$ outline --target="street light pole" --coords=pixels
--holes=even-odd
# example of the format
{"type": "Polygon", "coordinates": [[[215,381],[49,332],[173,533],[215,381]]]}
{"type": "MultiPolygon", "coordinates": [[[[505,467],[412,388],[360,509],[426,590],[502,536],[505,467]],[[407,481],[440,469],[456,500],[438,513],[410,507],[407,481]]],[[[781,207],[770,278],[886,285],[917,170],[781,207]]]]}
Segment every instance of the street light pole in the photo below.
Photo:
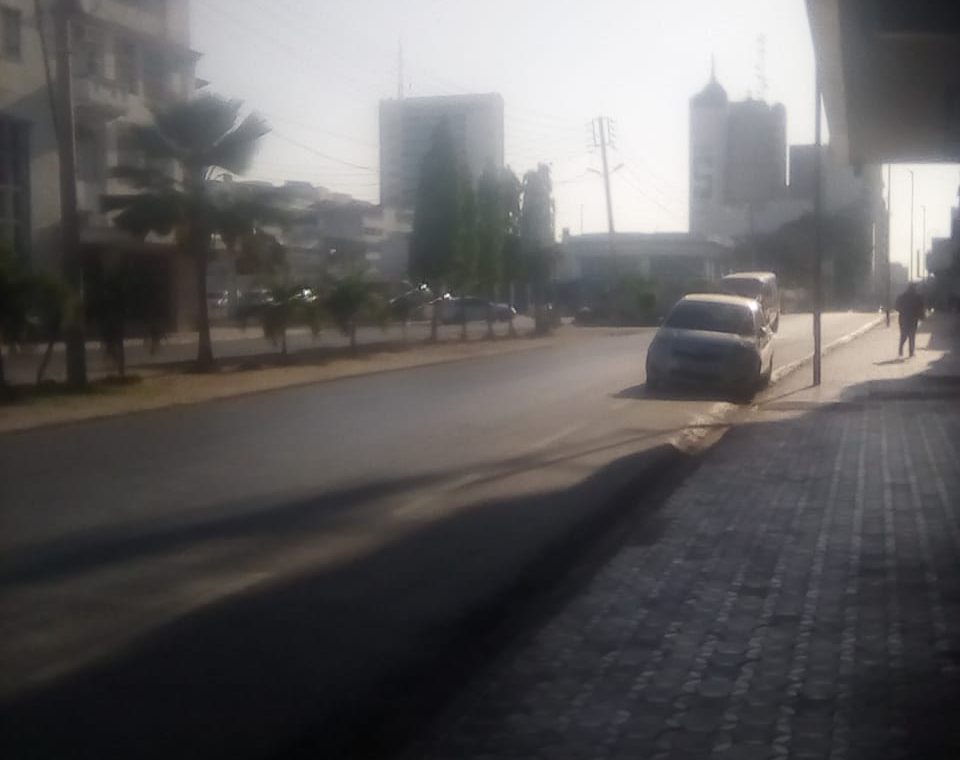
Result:
{"type": "Polygon", "coordinates": [[[918,267],[921,273],[920,279],[923,280],[926,275],[926,260],[927,246],[926,223],[926,206],[921,204],[922,218],[922,233],[920,251],[920,258],[918,261],[918,267]]]}
{"type": "Polygon", "coordinates": [[[914,213],[915,209],[914,200],[914,170],[908,170],[910,175],[911,185],[911,193],[910,197],[911,201],[910,216],[910,228],[909,269],[908,274],[911,281],[918,278],[914,261],[915,256],[914,249],[914,213]]]}
{"type": "Polygon", "coordinates": [[[77,206],[76,167],[76,142],[72,82],[71,22],[75,4],[74,0],[58,0],[53,10],[55,33],[56,79],[56,117],[59,171],[59,185],[62,264],[65,281],[77,298],[79,305],[69,317],[65,330],[67,383],[73,387],[83,387],[87,382],[83,305],[83,276],[79,238],[79,220],[77,206]]]}
{"type": "Polygon", "coordinates": [[[813,331],[814,345],[813,368],[813,386],[820,386],[822,377],[821,344],[822,337],[821,328],[822,302],[822,145],[821,125],[822,121],[822,86],[820,68],[815,62],[815,132],[816,154],[814,205],[815,227],[815,253],[813,331]]]}
{"type": "Polygon", "coordinates": [[[887,164],[887,230],[886,241],[885,304],[885,316],[886,326],[889,327],[890,323],[891,297],[891,259],[892,237],[892,164],[887,164]]]}

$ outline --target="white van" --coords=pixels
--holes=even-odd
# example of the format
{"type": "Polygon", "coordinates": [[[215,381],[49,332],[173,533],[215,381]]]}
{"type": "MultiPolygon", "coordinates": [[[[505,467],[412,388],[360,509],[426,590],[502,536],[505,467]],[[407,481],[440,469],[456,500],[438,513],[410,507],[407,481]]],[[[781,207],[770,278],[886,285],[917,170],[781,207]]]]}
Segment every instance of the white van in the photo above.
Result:
{"type": "Polygon", "coordinates": [[[720,286],[723,293],[751,298],[759,302],[766,322],[774,332],[778,331],[780,312],[780,299],[776,275],[771,272],[736,272],[722,278],[720,286]]]}

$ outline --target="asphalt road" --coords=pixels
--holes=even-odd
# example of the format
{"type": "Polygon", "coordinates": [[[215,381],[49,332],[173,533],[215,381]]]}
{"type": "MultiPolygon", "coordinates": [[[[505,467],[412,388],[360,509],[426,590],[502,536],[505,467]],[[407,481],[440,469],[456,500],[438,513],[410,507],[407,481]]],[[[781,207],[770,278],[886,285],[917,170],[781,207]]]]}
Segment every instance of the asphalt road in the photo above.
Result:
{"type": "MultiPolygon", "coordinates": [[[[560,346],[277,391],[229,400],[0,437],[0,479],[3,507],[0,535],[0,698],[5,718],[17,726],[11,757],[43,755],[45,749],[62,757],[108,755],[119,747],[143,757],[271,756],[310,733],[348,724],[373,688],[423,657],[425,639],[439,643],[450,620],[498,592],[560,536],[589,517],[615,489],[656,458],[691,423],[707,424],[722,402],[707,395],[654,400],[643,393],[643,358],[654,330],[570,341],[560,346]]],[[[784,316],[775,354],[778,365],[801,358],[811,351],[809,316],[784,316]]],[[[824,320],[825,343],[859,328],[874,315],[829,313],[824,320]]]]}

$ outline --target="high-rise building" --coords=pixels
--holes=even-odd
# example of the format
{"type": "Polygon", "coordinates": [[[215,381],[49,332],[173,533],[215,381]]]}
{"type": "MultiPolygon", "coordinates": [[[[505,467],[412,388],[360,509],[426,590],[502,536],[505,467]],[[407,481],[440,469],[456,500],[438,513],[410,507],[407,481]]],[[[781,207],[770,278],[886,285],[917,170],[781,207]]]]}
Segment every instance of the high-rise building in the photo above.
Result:
{"type": "Polygon", "coordinates": [[[498,169],[504,165],[504,108],[502,96],[491,93],[384,100],[380,104],[380,179],[381,201],[382,206],[412,209],[415,205],[422,162],[432,144],[436,128],[444,121],[448,125],[456,151],[475,180],[488,165],[498,169]]]}
{"type": "Polygon", "coordinates": [[[757,217],[769,210],[771,203],[785,198],[787,169],[786,114],[782,104],[771,105],[758,100],[730,102],[724,89],[713,75],[706,87],[690,100],[690,227],[692,233],[736,237],[748,234],[755,229],[757,217]]]}
{"type": "MultiPolygon", "coordinates": [[[[189,48],[189,0],[99,0],[76,4],[70,23],[76,132],[78,206],[81,217],[81,242],[85,247],[102,245],[112,232],[100,211],[100,196],[119,187],[109,176],[110,167],[136,159],[121,127],[127,123],[148,121],[150,109],[194,93],[197,53],[189,48]]],[[[55,77],[55,45],[52,13],[57,4],[48,0],[0,0],[0,235],[13,245],[18,254],[41,266],[59,266],[59,158],[45,71],[44,49],[55,77]]]]}

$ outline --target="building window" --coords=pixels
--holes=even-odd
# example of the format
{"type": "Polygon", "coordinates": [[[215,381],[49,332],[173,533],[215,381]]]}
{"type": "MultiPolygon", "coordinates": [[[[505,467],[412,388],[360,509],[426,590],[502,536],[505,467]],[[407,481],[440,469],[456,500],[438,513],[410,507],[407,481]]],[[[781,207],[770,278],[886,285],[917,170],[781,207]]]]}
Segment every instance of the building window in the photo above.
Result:
{"type": "Polygon", "coordinates": [[[78,53],[77,58],[77,71],[79,75],[98,78],[103,76],[103,37],[100,31],[92,27],[81,27],[77,42],[78,53]]]}
{"type": "Polygon", "coordinates": [[[4,7],[0,10],[0,34],[2,34],[2,53],[5,58],[16,60],[20,60],[21,56],[21,12],[15,9],[4,7]]]}
{"type": "Polygon", "coordinates": [[[106,178],[106,154],[104,140],[102,134],[84,125],[78,125],[76,129],[76,148],[77,178],[82,181],[98,184],[102,183],[106,178]]]}
{"type": "Polygon", "coordinates": [[[124,40],[117,40],[115,54],[115,78],[119,86],[126,92],[133,94],[139,94],[139,75],[138,58],[136,48],[131,42],[124,40]]]}
{"type": "Polygon", "coordinates": [[[143,77],[144,93],[146,97],[156,100],[162,100],[170,96],[170,91],[167,61],[160,51],[146,51],[143,58],[143,77]]]}
{"type": "Polygon", "coordinates": [[[29,167],[28,124],[0,116],[0,245],[11,247],[16,255],[26,257],[30,237],[29,220],[29,167]]]}

